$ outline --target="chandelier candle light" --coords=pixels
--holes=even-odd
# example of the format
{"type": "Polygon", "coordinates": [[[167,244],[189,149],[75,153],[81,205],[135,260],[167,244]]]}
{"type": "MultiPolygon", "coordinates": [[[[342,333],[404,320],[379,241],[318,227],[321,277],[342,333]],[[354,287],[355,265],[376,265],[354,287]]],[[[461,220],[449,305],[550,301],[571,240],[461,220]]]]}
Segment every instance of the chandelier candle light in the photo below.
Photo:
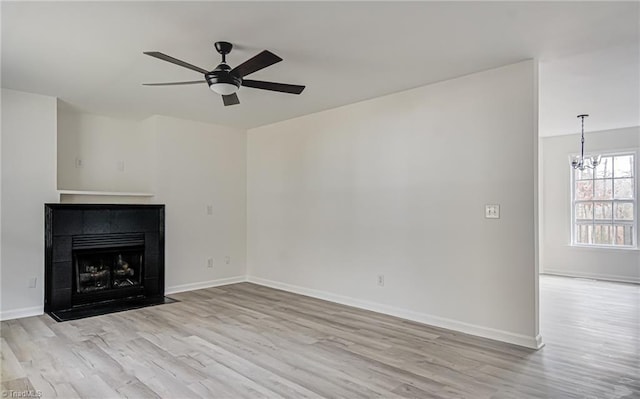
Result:
{"type": "Polygon", "coordinates": [[[581,118],[582,129],[581,140],[581,152],[580,156],[574,157],[571,163],[572,167],[581,171],[587,169],[594,169],[600,164],[601,156],[599,155],[586,158],[584,156],[584,118],[590,116],[587,114],[583,114],[576,117],[581,118]]]}

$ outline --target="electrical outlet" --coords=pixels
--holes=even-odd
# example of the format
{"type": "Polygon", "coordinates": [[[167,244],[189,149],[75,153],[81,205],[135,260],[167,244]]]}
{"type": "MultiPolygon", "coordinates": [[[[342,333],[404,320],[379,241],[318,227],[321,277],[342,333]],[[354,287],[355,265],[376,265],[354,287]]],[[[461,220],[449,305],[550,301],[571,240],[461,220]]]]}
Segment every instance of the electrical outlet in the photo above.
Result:
{"type": "Polygon", "coordinates": [[[208,258],[207,261],[207,267],[209,268],[213,268],[214,266],[214,259],[212,258],[208,258]]]}
{"type": "Polygon", "coordinates": [[[124,172],[125,170],[125,161],[121,160],[120,159],[117,163],[117,170],[120,172],[124,172]]]}
{"type": "Polygon", "coordinates": [[[492,219],[499,219],[500,217],[500,205],[498,204],[489,204],[485,205],[485,218],[492,219]]]}
{"type": "Polygon", "coordinates": [[[230,256],[226,256],[225,259],[225,264],[230,264],[231,260],[230,256]]]}
{"type": "Polygon", "coordinates": [[[78,157],[78,158],[75,159],[75,167],[78,168],[82,168],[84,167],[84,163],[83,159],[82,159],[78,157]]]}
{"type": "Polygon", "coordinates": [[[212,204],[208,204],[206,207],[207,216],[208,215],[213,215],[213,206],[212,204]]]}
{"type": "Polygon", "coordinates": [[[28,279],[28,288],[36,288],[37,282],[37,277],[33,277],[28,279]]]}
{"type": "Polygon", "coordinates": [[[377,276],[377,282],[378,286],[384,286],[384,276],[385,275],[381,274],[377,276]]]}

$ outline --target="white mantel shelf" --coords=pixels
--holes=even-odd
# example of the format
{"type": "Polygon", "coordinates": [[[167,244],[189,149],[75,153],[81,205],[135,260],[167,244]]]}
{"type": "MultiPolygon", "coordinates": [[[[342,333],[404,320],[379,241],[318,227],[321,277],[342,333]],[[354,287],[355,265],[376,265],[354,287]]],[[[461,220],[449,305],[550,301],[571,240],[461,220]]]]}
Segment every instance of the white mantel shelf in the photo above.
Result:
{"type": "Polygon", "coordinates": [[[100,196],[116,196],[137,197],[152,197],[156,194],[145,192],[118,192],[96,191],[69,190],[58,190],[59,195],[77,195],[100,196]]]}

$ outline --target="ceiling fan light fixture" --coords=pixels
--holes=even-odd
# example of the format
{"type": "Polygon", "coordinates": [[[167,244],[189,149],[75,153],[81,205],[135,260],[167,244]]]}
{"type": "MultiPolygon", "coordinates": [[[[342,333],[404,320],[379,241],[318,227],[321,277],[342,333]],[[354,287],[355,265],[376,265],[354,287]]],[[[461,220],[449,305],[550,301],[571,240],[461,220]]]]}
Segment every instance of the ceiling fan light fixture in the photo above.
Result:
{"type": "Polygon", "coordinates": [[[235,85],[230,83],[219,82],[217,83],[213,83],[209,86],[212,91],[220,95],[230,95],[236,92],[239,88],[239,87],[235,85]]]}

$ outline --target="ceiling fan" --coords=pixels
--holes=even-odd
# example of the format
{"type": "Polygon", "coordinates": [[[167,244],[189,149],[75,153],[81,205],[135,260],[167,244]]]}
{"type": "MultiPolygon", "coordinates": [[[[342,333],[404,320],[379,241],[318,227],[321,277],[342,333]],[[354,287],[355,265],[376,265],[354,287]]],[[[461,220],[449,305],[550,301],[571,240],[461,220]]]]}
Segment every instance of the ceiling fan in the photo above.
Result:
{"type": "Polygon", "coordinates": [[[232,69],[226,62],[226,56],[232,49],[232,43],[221,41],[215,43],[215,48],[222,56],[222,61],[214,70],[209,71],[162,53],[154,51],[143,53],[145,54],[204,74],[204,80],[162,83],[148,83],[142,85],[149,86],[168,86],[207,83],[212,91],[221,95],[225,106],[240,104],[236,93],[240,86],[293,94],[300,94],[306,86],[245,79],[244,78],[248,75],[281,61],[283,59],[269,51],[265,50],[241,64],[232,69]]]}

